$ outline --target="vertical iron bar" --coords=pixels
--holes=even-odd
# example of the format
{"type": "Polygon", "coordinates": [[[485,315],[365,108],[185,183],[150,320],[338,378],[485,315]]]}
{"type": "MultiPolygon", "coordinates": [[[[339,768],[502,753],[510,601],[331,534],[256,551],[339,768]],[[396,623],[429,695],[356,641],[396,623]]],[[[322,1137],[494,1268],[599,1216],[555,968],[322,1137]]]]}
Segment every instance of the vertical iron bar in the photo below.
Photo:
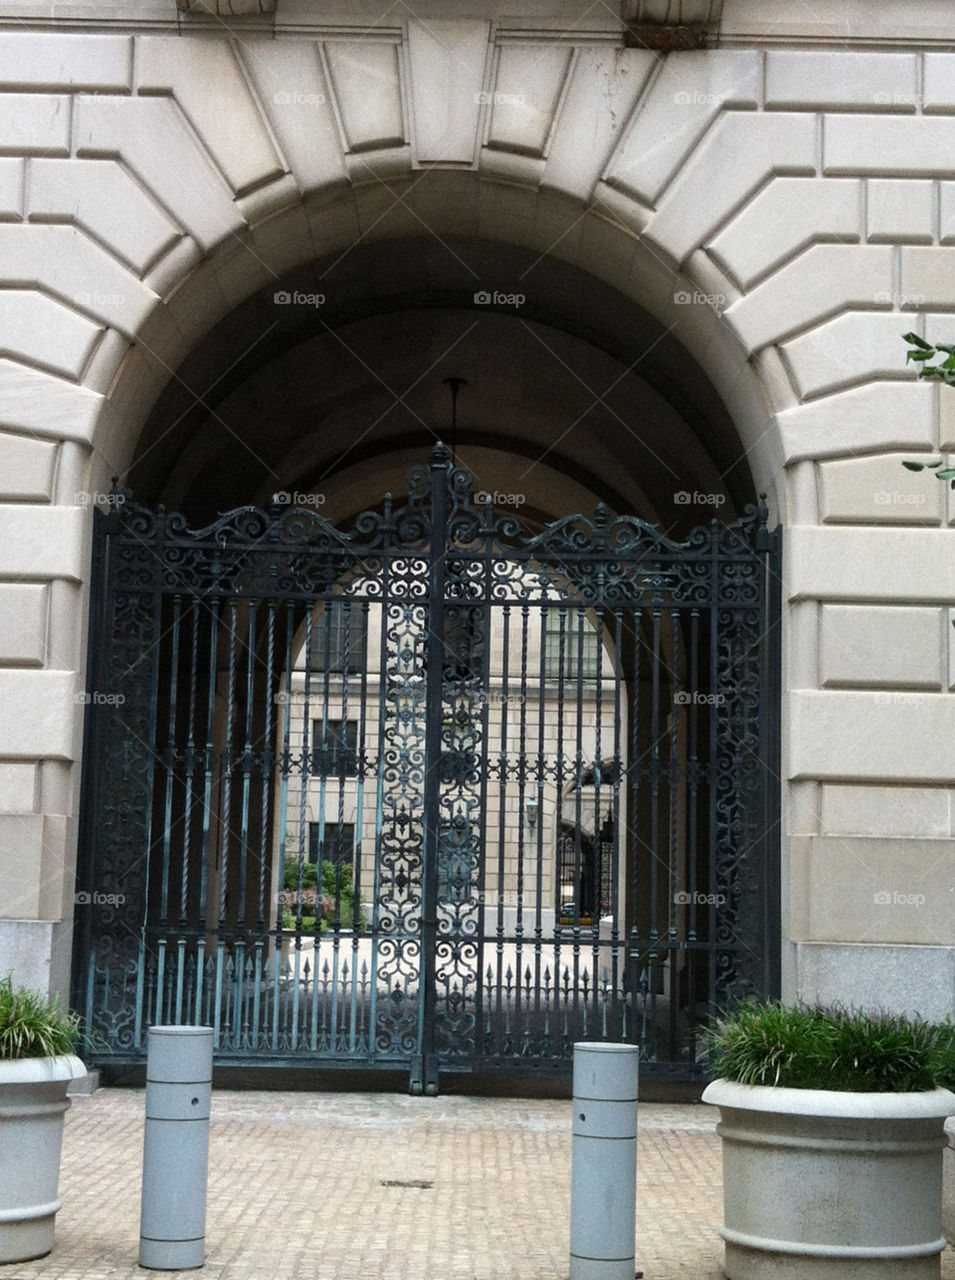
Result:
{"type": "Polygon", "coordinates": [[[438,871],[437,865],[442,743],[444,650],[445,646],[445,598],[446,588],[448,465],[443,447],[438,446],[432,453],[430,468],[431,544],[431,569],[428,586],[425,774],[421,922],[421,991],[418,1038],[421,1067],[421,1085],[426,1094],[436,1094],[438,1086],[438,1068],[435,1027],[437,1003],[436,970],[438,871]]]}

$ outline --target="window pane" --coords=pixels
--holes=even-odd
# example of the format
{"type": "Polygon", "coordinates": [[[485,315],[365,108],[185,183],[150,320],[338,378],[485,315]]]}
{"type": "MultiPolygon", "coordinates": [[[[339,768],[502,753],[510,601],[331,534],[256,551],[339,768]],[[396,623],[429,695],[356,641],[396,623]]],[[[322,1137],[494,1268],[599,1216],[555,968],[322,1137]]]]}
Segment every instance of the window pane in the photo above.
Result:
{"type": "Polygon", "coordinates": [[[358,767],[357,743],[358,739],[358,723],[355,719],[343,722],[338,718],[312,721],[312,758],[311,769],[313,774],[345,777],[357,775],[358,767]]]}
{"type": "Polygon", "coordinates": [[[309,861],[316,864],[326,861],[336,864],[343,863],[347,865],[352,864],[355,829],[354,824],[347,824],[309,822],[309,861]],[[319,838],[323,832],[324,840],[319,838]]]}
{"type": "Polygon", "coordinates": [[[579,612],[563,611],[551,609],[545,612],[544,635],[544,671],[546,679],[558,679],[561,674],[561,655],[563,659],[563,675],[566,680],[577,680],[579,670],[584,680],[594,680],[598,677],[600,657],[600,644],[598,635],[589,619],[579,612]]]}
{"type": "Polygon", "coordinates": [[[347,600],[334,600],[327,605],[323,613],[316,617],[312,625],[311,640],[310,669],[316,671],[354,674],[364,669],[366,652],[366,617],[364,608],[360,603],[347,600]]]}

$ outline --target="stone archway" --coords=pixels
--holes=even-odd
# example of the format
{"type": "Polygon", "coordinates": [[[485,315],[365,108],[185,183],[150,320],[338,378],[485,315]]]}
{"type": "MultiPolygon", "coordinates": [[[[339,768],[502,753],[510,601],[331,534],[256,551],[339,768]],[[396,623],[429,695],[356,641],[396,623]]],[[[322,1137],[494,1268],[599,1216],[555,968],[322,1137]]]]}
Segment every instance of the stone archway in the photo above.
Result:
{"type": "MultiPolygon", "coordinates": [[[[300,29],[277,37],[152,29],[0,32],[4,52],[16,70],[0,136],[0,251],[9,267],[0,290],[0,386],[8,483],[1,512],[8,612],[18,620],[0,680],[8,715],[2,747],[10,810],[2,816],[20,886],[3,927],[4,953],[42,985],[66,986],[78,758],[89,513],[115,473],[126,474],[161,399],[209,334],[258,294],[300,278],[306,293],[317,289],[313,269],[363,244],[428,236],[517,246],[603,280],[675,335],[694,361],[671,368],[672,389],[701,369],[735,427],[754,483],[794,532],[790,540],[793,652],[792,746],[787,766],[806,813],[816,813],[818,784],[848,782],[860,797],[881,780],[937,785],[948,775],[930,753],[914,757],[871,696],[872,679],[911,688],[906,671],[872,675],[846,654],[847,601],[873,637],[883,621],[870,602],[902,599],[890,571],[894,531],[850,527],[905,523],[908,513],[879,507],[880,479],[896,473],[898,450],[929,450],[946,434],[946,406],[904,374],[897,337],[914,307],[951,306],[942,231],[917,202],[896,210],[883,178],[932,177],[911,145],[916,127],[929,150],[947,145],[944,63],[934,61],[925,92],[930,114],[913,118],[917,55],[848,52],[735,47],[660,60],[646,51],[621,49],[618,29],[552,36],[477,20],[411,23],[386,30],[300,29]],[[863,723],[882,747],[851,765],[855,741],[841,727],[863,723]],[[835,668],[819,675],[825,644],[835,668]],[[820,601],[829,612],[820,640],[820,601]]],[[[932,672],[908,695],[907,714],[942,735],[951,713],[928,699],[941,678],[932,672]]],[[[937,583],[907,580],[905,592],[924,608],[892,621],[910,638],[937,602],[937,583]]],[[[838,923],[814,924],[797,901],[798,928],[820,956],[842,936],[838,923]]],[[[915,560],[930,562],[933,529],[907,531],[915,560]]],[[[879,946],[900,941],[876,929],[879,946]]]]}

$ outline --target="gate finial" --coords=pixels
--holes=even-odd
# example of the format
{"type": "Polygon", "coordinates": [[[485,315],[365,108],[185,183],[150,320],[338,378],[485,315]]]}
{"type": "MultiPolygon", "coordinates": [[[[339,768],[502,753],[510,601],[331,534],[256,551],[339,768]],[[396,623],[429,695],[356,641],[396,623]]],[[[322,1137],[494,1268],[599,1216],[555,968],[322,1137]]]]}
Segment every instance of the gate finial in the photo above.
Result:
{"type": "Polygon", "coordinates": [[[443,442],[439,440],[433,447],[430,456],[430,462],[432,466],[441,466],[446,465],[448,458],[448,451],[443,442]]]}

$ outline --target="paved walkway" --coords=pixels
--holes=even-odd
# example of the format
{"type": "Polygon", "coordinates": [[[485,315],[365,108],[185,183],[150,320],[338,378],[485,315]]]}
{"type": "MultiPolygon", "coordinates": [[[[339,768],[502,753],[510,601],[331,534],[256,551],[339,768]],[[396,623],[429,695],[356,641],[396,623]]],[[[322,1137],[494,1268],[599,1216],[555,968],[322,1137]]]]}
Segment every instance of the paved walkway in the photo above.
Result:
{"type": "MultiPolygon", "coordinates": [[[[569,1270],[570,1101],[443,1096],[434,1100],[395,1094],[248,1093],[216,1090],[213,1100],[205,1277],[209,1280],[513,1280],[566,1280],[569,1270]]],[[[0,1267],[0,1280],[143,1280],[137,1264],[144,1095],[140,1090],[104,1089],[76,1100],[67,1117],[56,1246],[47,1259],[0,1267]]],[[[642,1103],[639,1110],[637,1264],[648,1280],[717,1280],[722,1276],[720,1151],[712,1108],[642,1103]]],[[[943,1254],[942,1280],[955,1280],[955,1252],[943,1254]]]]}

